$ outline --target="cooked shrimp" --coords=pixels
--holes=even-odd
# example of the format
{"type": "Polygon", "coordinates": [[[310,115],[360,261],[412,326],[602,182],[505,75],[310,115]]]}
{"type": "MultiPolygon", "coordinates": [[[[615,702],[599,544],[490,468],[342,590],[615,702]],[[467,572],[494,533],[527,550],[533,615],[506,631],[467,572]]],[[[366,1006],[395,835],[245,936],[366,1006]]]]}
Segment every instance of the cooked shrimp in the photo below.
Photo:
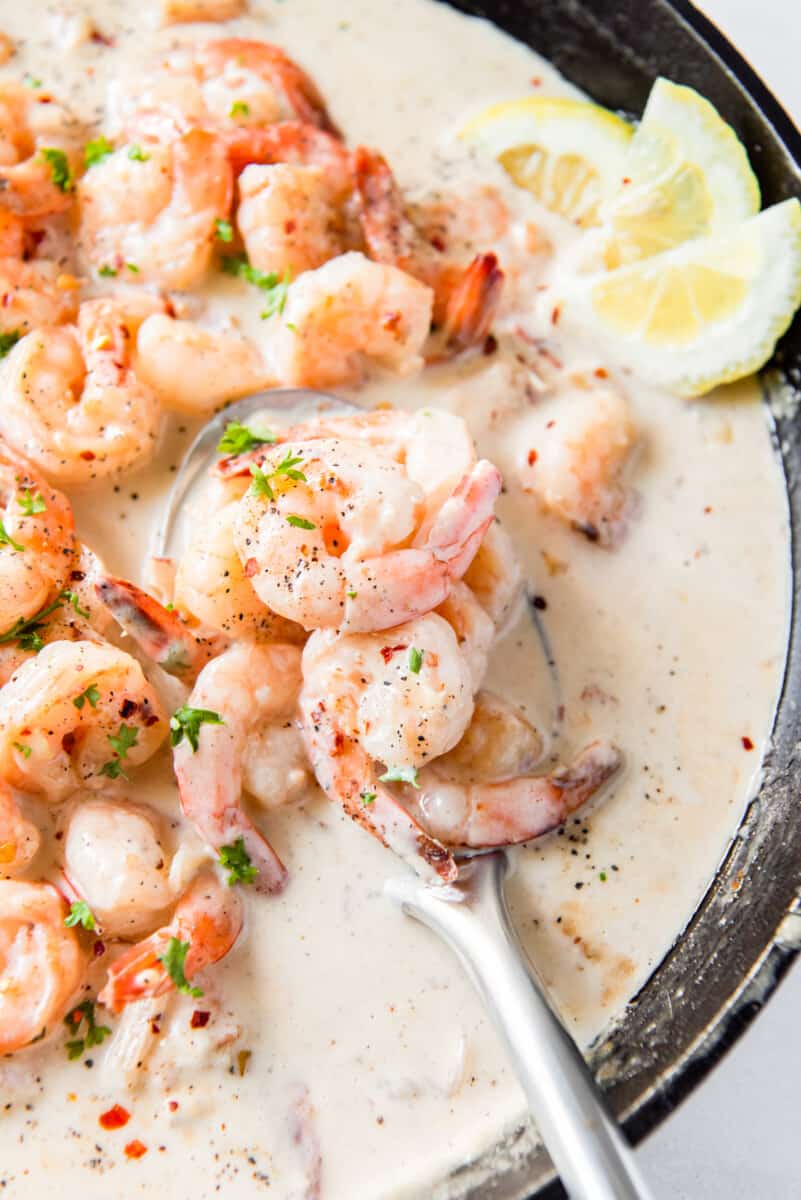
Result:
{"type": "Polygon", "coordinates": [[[247,166],[238,179],[239,204],[237,211],[237,226],[242,237],[249,262],[260,270],[295,277],[308,270],[318,267],[344,250],[344,230],[332,189],[322,167],[281,164],[247,166]]]}
{"type": "Polygon", "coordinates": [[[461,739],[454,748],[438,758],[435,767],[438,779],[461,783],[495,783],[530,774],[539,762],[543,753],[543,738],[514,705],[489,691],[480,690],[475,697],[472,717],[461,739]]]}
{"type": "Polygon", "coordinates": [[[500,475],[491,464],[482,459],[464,477],[435,515],[426,512],[424,491],[397,462],[360,443],[325,439],[266,447],[258,476],[240,503],[233,538],[246,574],[260,598],[274,611],[310,629],[321,628],[366,631],[389,628],[441,604],[469,564],[489,524],[500,487],[500,475]],[[281,463],[293,463],[286,474],[281,463]]]}
{"type": "Polygon", "coordinates": [[[37,1040],[60,1024],[83,980],[86,964],[85,957],[74,929],[65,928],[66,905],[54,887],[48,884],[6,880],[0,880],[0,1054],[9,1054],[37,1040]]]}
{"type": "Polygon", "coordinates": [[[250,778],[244,767],[250,740],[265,726],[283,720],[294,711],[300,687],[300,650],[286,644],[250,645],[238,643],[210,663],[203,669],[187,702],[188,709],[211,713],[217,720],[200,724],[195,747],[187,736],[174,747],[174,765],[183,812],[206,841],[217,850],[241,840],[258,874],[255,883],[261,891],[280,892],[286,881],[286,871],[272,847],[243,811],[241,795],[250,778]]]}
{"type": "Polygon", "coordinates": [[[85,641],[54,641],[22,665],[0,692],[0,777],[24,791],[40,793],[57,802],[79,787],[100,788],[150,758],[167,735],[167,720],[157,696],[134,658],[113,646],[85,641]]]}
{"type": "Polygon", "coordinates": [[[112,122],[127,130],[130,136],[170,137],[176,131],[198,128],[226,136],[262,128],[289,118],[336,133],[319,90],[307,74],[279,47],[262,41],[228,38],[177,48],[161,58],[154,70],[142,77],[141,72],[111,87],[112,122]]]}
{"type": "Polygon", "coordinates": [[[464,576],[464,581],[492,620],[497,630],[502,630],[522,592],[522,568],[510,538],[505,529],[496,518],[488,527],[480,546],[464,576]]]}
{"type": "Polygon", "coordinates": [[[89,906],[101,933],[109,937],[134,938],[152,930],[161,923],[174,898],[169,881],[169,857],[165,851],[156,814],[146,808],[104,799],[82,798],[77,801],[68,818],[63,844],[65,874],[71,887],[89,906]]]}
{"type": "Polygon", "coordinates": [[[494,783],[454,783],[440,777],[436,764],[423,770],[418,777],[418,790],[404,787],[404,800],[424,828],[445,846],[479,849],[527,842],[542,836],[561,825],[569,815],[594,796],[618,770],[622,762],[621,752],[608,742],[595,741],[583,750],[569,766],[557,768],[546,775],[522,777],[494,783]]]}
{"type": "Polygon", "coordinates": [[[355,238],[358,227],[358,217],[354,207],[354,179],[352,155],[340,139],[311,124],[298,121],[282,121],[264,127],[242,126],[226,132],[225,139],[228,157],[237,176],[250,164],[289,164],[296,167],[314,167],[323,170],[331,199],[338,211],[338,219],[345,221],[349,240],[355,238]]]}
{"type": "Polygon", "coordinates": [[[161,409],[154,392],[137,378],[131,364],[132,338],[147,309],[152,312],[160,303],[143,296],[139,302],[114,298],[86,301],[80,307],[77,327],[45,328],[26,335],[13,349],[3,363],[2,378],[5,385],[0,413],[0,431],[13,445],[24,451],[51,480],[68,486],[82,484],[114,474],[144,462],[153,454],[161,425],[161,409]]]}
{"type": "Polygon", "coordinates": [[[544,402],[532,409],[521,437],[523,447],[520,476],[524,489],[534,494],[546,508],[570,523],[590,540],[605,546],[614,545],[624,533],[632,505],[632,498],[624,478],[638,437],[623,392],[609,384],[594,380],[583,385],[558,390],[551,403],[544,402]]]}
{"type": "Polygon", "coordinates": [[[376,264],[355,251],[333,259],[313,271],[307,271],[290,284],[282,316],[269,324],[267,351],[276,376],[284,384],[319,388],[358,383],[364,378],[368,364],[406,376],[422,368],[421,348],[428,334],[431,317],[431,290],[398,268],[376,264]]]}
{"type": "Polygon", "coordinates": [[[234,526],[238,513],[238,504],[231,502],[208,516],[204,525],[182,555],[176,573],[174,595],[176,608],[190,614],[205,626],[236,639],[258,642],[302,642],[306,636],[303,627],[275,613],[260,599],[246,575],[234,544],[234,526]]]}
{"type": "Polygon", "coordinates": [[[93,266],[102,273],[110,272],[129,283],[157,283],[169,288],[189,289],[201,282],[212,260],[218,221],[228,218],[232,196],[232,174],[222,142],[212,134],[194,128],[172,142],[122,146],[86,172],[77,187],[81,245],[93,266]]]}
{"type": "Polygon", "coordinates": [[[234,399],[260,390],[273,384],[272,374],[256,347],[241,334],[229,329],[214,331],[189,320],[177,320],[161,312],[146,318],[138,332],[135,363],[136,375],[154,390],[165,409],[191,415],[207,415],[234,399]]]}
{"type": "Polygon", "coordinates": [[[44,607],[54,594],[64,588],[75,565],[76,543],[71,505],[64,495],[49,485],[41,474],[27,460],[0,441],[0,634],[5,634],[31,618],[44,607]]]}
{"type": "Polygon", "coordinates": [[[401,192],[388,165],[381,155],[361,147],[354,154],[354,169],[363,232],[369,255],[378,262],[397,266],[430,286],[434,293],[434,321],[443,327],[446,349],[458,351],[483,342],[490,329],[499,305],[504,275],[494,254],[477,254],[466,267],[444,254],[438,247],[441,243],[436,235],[430,240],[424,236],[411,219],[401,192]]]}
{"type": "Polygon", "coordinates": [[[213,872],[205,871],[194,880],[179,901],[169,923],[129,949],[110,968],[107,982],[97,999],[117,1014],[128,1004],[146,997],[163,996],[177,985],[163,962],[169,947],[176,942],[188,947],[185,954],[184,975],[188,981],[206,967],[218,961],[231,950],[241,930],[243,922],[242,903],[236,891],[222,884],[213,872]]]}
{"type": "Polygon", "coordinates": [[[44,326],[57,325],[73,320],[77,312],[77,290],[75,278],[65,274],[56,262],[44,260],[23,261],[21,257],[4,252],[0,260],[0,333],[21,335],[44,326]]]}
{"type": "Polygon", "coordinates": [[[489,653],[496,636],[496,625],[465,582],[456,582],[442,604],[435,611],[447,621],[456,635],[460,650],[470,669],[473,693],[477,691],[485,676],[489,659],[489,653]]]}
{"type": "Polygon", "coordinates": [[[65,107],[58,103],[50,93],[32,89],[11,81],[3,81],[0,85],[0,189],[3,207],[26,219],[41,217],[66,210],[72,202],[71,173],[77,163],[76,153],[80,139],[80,127],[65,107]]]}
{"type": "Polygon", "coordinates": [[[23,815],[18,802],[11,788],[0,779],[0,876],[12,876],[25,869],[38,852],[41,840],[38,828],[23,815]]]}

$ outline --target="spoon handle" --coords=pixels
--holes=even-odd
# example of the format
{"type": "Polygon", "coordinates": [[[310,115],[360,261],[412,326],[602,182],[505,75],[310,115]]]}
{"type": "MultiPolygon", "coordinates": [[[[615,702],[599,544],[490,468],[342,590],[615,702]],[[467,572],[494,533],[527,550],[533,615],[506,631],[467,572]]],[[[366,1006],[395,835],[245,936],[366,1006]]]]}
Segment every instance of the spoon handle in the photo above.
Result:
{"type": "Polygon", "coordinates": [[[407,912],[440,935],[456,954],[481,997],[512,1062],[550,1156],[572,1200],[647,1200],[649,1194],[634,1163],[633,1155],[580,1052],[559,1018],[535,969],[520,944],[510,922],[503,889],[509,861],[502,851],[476,857],[461,868],[459,884],[448,888],[429,887],[411,877],[389,881],[386,888],[407,912]]]}

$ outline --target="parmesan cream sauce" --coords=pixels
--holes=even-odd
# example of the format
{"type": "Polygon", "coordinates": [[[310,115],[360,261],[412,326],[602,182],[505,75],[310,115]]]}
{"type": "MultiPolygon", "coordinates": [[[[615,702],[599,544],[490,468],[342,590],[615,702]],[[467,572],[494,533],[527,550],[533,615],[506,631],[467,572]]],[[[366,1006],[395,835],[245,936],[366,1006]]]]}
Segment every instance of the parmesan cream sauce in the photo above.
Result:
{"type": "MultiPolygon", "coordinates": [[[[499,510],[525,562],[529,594],[541,596],[562,693],[556,697],[526,605],[493,654],[489,685],[519,703],[542,730],[560,729],[549,749],[565,758],[595,736],[611,737],[626,750],[626,768],[600,804],[556,834],[520,852],[510,898],[517,926],[576,1037],[586,1045],[618,1016],[680,932],[707,886],[756,787],[782,673],[788,613],[788,526],[784,488],[756,387],[747,383],[700,402],[686,403],[623,378],[643,440],[633,477],[641,508],[620,548],[603,552],[546,515],[515,484],[513,466],[525,445],[525,409],[513,402],[513,364],[500,353],[408,380],[373,383],[361,400],[449,407],[467,418],[482,454],[496,461],[508,479],[499,510]]],[[[298,808],[260,817],[290,871],[291,884],[278,900],[247,895],[247,927],[232,955],[200,980],[221,1007],[205,1029],[189,1029],[193,1001],[178,999],[150,1068],[136,1091],[108,1079],[103,1049],[68,1063],[61,1036],[0,1063],[0,1182],[14,1198],[44,1197],[55,1185],[88,1199],[157,1194],[185,1198],[315,1195],[317,1146],[327,1200],[431,1197],[451,1170],[469,1162],[522,1120],[523,1095],[469,985],[446,949],[382,897],[383,880],[403,867],[316,793],[298,808]],[[115,1101],[132,1113],[126,1128],[107,1133],[97,1119],[115,1101]],[[140,1159],[127,1159],[123,1147],[136,1138],[148,1149],[140,1159]],[[240,1039],[219,1044],[239,1024],[240,1039]]],[[[476,168],[452,135],[466,117],[488,103],[531,92],[573,93],[548,64],[489,25],[428,0],[283,0],[252,0],[250,16],[221,26],[156,28],[156,0],[86,0],[66,15],[62,4],[0,0],[0,28],[18,44],[5,74],[31,73],[89,122],[101,119],[107,81],[175,42],[229,34],[262,37],[286,47],[316,78],[349,140],[380,146],[406,187],[429,190],[475,176],[476,168]],[[64,48],[86,15],[114,46],[88,42],[64,48]]],[[[80,531],[115,571],[141,579],[145,549],[191,430],[176,421],[148,471],[74,498],[80,531]]],[[[221,278],[205,295],[210,320],[229,314],[258,337],[259,297],[242,282],[221,278]]],[[[128,795],[180,818],[167,750],[132,780],[128,795]]],[[[571,236],[485,166],[485,174],[546,227],[558,247],[571,236]]],[[[584,355],[548,330],[558,354],[581,367],[584,355]]],[[[529,332],[545,332],[544,321],[526,312],[529,332]]]]}

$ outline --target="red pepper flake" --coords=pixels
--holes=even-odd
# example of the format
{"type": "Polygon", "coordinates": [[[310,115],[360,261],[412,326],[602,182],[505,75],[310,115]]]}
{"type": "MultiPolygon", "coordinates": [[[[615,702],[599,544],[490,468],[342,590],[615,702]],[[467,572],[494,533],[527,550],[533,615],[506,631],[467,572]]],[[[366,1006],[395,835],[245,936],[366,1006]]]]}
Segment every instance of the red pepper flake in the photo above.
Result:
{"type": "Polygon", "coordinates": [[[529,466],[533,466],[536,462],[538,458],[538,452],[534,449],[530,449],[527,456],[527,461],[529,466]]]}
{"type": "Polygon", "coordinates": [[[747,751],[751,751],[755,748],[754,743],[750,737],[746,736],[742,736],[741,741],[743,748],[747,751]]]}
{"type": "Polygon", "coordinates": [[[113,1130],[124,1127],[130,1119],[130,1113],[120,1105],[116,1104],[111,1108],[99,1116],[99,1124],[106,1130],[113,1130]]]}
{"type": "Polygon", "coordinates": [[[625,185],[629,185],[631,182],[631,178],[629,177],[623,177],[622,182],[625,185]]]}
{"type": "Polygon", "coordinates": [[[93,954],[95,958],[100,957],[104,954],[106,949],[105,944],[101,939],[96,939],[93,945],[93,954]]]}
{"type": "Polygon", "coordinates": [[[430,237],[430,243],[434,249],[440,252],[445,252],[447,244],[445,240],[442,236],[436,234],[430,237]]]}
{"type": "Polygon", "coordinates": [[[95,454],[90,450],[85,450],[80,453],[79,457],[83,460],[89,462],[95,460],[95,454]]]}
{"type": "Polygon", "coordinates": [[[244,563],[243,572],[244,576],[249,579],[250,578],[257,574],[259,569],[258,562],[255,557],[251,557],[244,563]]]}
{"type": "Polygon", "coordinates": [[[713,511],[712,506],[706,505],[703,510],[705,514],[709,514],[713,511]]]}
{"type": "Polygon", "coordinates": [[[551,322],[553,325],[557,325],[559,321],[561,314],[561,306],[557,304],[554,307],[551,314],[551,322]]]}
{"type": "Polygon", "coordinates": [[[170,1100],[168,1103],[168,1107],[170,1112],[174,1112],[178,1110],[180,1104],[175,1100],[170,1100]]]}
{"type": "Polygon", "coordinates": [[[533,76],[530,80],[530,84],[534,87],[538,87],[542,85],[542,78],[538,76],[533,76]]]}
{"type": "Polygon", "coordinates": [[[550,419],[546,424],[545,428],[550,429],[554,427],[556,423],[554,419],[550,419]]]}
{"type": "Polygon", "coordinates": [[[389,663],[394,654],[403,651],[408,647],[404,644],[401,644],[393,646],[384,646],[380,651],[382,657],[385,663],[389,663]]]}
{"type": "Polygon", "coordinates": [[[126,1144],[124,1149],[125,1155],[129,1158],[138,1159],[144,1156],[147,1152],[147,1147],[137,1138],[126,1144]]]}
{"type": "Polygon", "coordinates": [[[112,37],[104,34],[97,29],[90,34],[90,39],[92,43],[108,47],[113,47],[115,44],[115,39],[112,37]]]}
{"type": "Polygon", "coordinates": [[[208,1024],[210,1017],[210,1011],[194,1010],[190,1020],[190,1024],[191,1028],[200,1028],[204,1027],[208,1024]]]}
{"type": "Polygon", "coordinates": [[[603,367],[599,367],[595,369],[594,374],[597,378],[602,379],[607,379],[609,374],[607,370],[603,367]]]}

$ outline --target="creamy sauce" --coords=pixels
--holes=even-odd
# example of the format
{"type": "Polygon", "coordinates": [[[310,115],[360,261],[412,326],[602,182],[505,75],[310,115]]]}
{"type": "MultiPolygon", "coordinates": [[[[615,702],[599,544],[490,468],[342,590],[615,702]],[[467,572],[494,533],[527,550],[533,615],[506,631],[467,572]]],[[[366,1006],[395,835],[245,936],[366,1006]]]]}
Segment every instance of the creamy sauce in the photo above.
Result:
{"type": "MultiPolygon", "coordinates": [[[[585,1045],[610,1025],[664,955],[702,896],[756,786],[782,671],[787,623],[788,537],[783,485],[757,389],[750,383],[690,405],[623,378],[643,441],[632,479],[640,509],[620,547],[603,552],[539,509],[514,481],[526,437],[525,409],[514,396],[513,365],[503,353],[429,371],[421,379],[373,383],[360,401],[449,407],[467,418],[482,454],[496,461],[508,480],[499,512],[516,541],[558,667],[557,693],[525,603],[494,652],[489,685],[522,705],[562,760],[595,736],[612,737],[626,752],[626,769],[599,805],[519,855],[510,897],[518,928],[577,1038],[585,1045]]],[[[337,1200],[420,1197],[522,1120],[523,1096],[470,987],[446,949],[382,897],[382,881],[403,868],[317,794],[297,808],[265,815],[264,824],[290,872],[291,884],[278,900],[247,896],[247,929],[233,953],[201,982],[220,1005],[206,1029],[190,1030],[191,1000],[174,1002],[174,1026],[136,1091],[110,1081],[99,1053],[68,1063],[60,1038],[0,1063],[0,1183],[15,1197],[42,1197],[55,1182],[86,1197],[260,1195],[286,1198],[312,1195],[319,1140],[324,1198],[337,1200]],[[97,1118],[116,1101],[133,1114],[125,1129],[107,1133],[97,1118]],[[140,1159],[127,1159],[123,1147],[136,1138],[148,1148],[140,1159]],[[240,1025],[241,1038],[219,1046],[240,1025]]],[[[474,173],[451,136],[465,117],[485,104],[531,91],[570,91],[546,63],[493,28],[428,0],[354,0],[346,8],[317,0],[253,1],[251,16],[222,26],[223,32],[273,39],[298,58],[316,79],[349,140],[380,146],[407,187],[427,189],[474,173]]],[[[1,0],[0,27],[19,43],[7,73],[38,76],[86,120],[99,118],[107,82],[127,62],[145,60],[157,47],[219,33],[212,25],[155,32],[150,3],[102,0],[79,5],[116,46],[85,43],[66,53],[59,47],[61,5],[1,0]]],[[[190,432],[175,423],[151,469],[74,498],[80,532],[115,571],[141,579],[142,557],[190,432]]],[[[167,752],[135,776],[129,795],[176,815],[177,801],[167,752]]],[[[237,281],[223,280],[208,293],[208,312],[232,312],[246,329],[258,334],[258,302],[237,281]]],[[[582,354],[547,328],[557,354],[582,367],[582,354]]],[[[534,336],[546,331],[546,317],[534,313],[527,328],[534,336]]],[[[570,237],[537,213],[555,239],[570,237]]]]}

